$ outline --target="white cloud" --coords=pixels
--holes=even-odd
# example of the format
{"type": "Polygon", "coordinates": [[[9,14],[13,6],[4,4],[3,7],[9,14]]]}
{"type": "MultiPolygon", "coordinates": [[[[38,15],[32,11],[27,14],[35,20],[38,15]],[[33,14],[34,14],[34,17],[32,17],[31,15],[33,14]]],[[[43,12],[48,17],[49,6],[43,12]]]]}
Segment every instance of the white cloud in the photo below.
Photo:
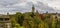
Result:
{"type": "Polygon", "coordinates": [[[25,6],[27,4],[25,3],[19,3],[17,4],[12,5],[14,6],[25,6]]]}
{"type": "MultiPolygon", "coordinates": [[[[52,8],[56,7],[56,10],[60,10],[60,0],[0,0],[0,13],[1,11],[4,12],[13,12],[13,13],[17,11],[22,12],[24,12],[31,11],[31,7],[33,3],[35,6],[35,7],[39,4],[39,6],[42,8],[43,7],[47,8],[45,7],[48,6],[52,7],[52,8]],[[44,6],[43,6],[40,4],[44,3],[44,6]],[[16,8],[14,9],[7,9],[9,8],[16,8]],[[1,8],[5,8],[6,9],[1,9],[1,8]],[[39,2],[43,2],[41,3],[37,3],[39,2]],[[47,4],[48,2],[48,5],[47,4]],[[25,9],[27,10],[24,10],[25,9]],[[29,11],[29,9],[30,9],[30,10],[29,11]]],[[[40,10],[41,11],[45,11],[47,10],[42,10],[38,7],[40,10]]],[[[49,8],[49,10],[50,10],[50,9],[49,8]]]]}
{"type": "Polygon", "coordinates": [[[55,6],[57,10],[60,10],[59,8],[60,6],[60,0],[46,0],[46,4],[47,2],[49,6],[55,8],[55,6]]]}

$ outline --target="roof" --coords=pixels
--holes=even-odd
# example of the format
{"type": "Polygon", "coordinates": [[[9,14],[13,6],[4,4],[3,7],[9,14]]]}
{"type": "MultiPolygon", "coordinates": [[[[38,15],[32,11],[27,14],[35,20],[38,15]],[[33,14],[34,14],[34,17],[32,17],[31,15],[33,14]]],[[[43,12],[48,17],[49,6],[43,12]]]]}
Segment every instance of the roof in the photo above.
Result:
{"type": "Polygon", "coordinates": [[[0,18],[9,18],[9,16],[7,15],[0,15],[0,18]]]}

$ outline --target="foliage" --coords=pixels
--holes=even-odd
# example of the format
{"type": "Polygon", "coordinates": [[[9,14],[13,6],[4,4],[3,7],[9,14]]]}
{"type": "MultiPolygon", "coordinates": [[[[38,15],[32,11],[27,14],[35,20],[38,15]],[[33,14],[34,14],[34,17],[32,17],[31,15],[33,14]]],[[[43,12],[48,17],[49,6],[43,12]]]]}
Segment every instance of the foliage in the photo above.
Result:
{"type": "Polygon", "coordinates": [[[59,28],[60,24],[60,22],[59,24],[60,20],[58,23],[57,17],[52,16],[54,15],[48,14],[42,14],[29,12],[23,13],[18,12],[14,15],[10,15],[10,17],[12,21],[11,20],[12,24],[12,27],[15,28],[15,27],[18,28],[57,28],[55,27],[59,28]]]}

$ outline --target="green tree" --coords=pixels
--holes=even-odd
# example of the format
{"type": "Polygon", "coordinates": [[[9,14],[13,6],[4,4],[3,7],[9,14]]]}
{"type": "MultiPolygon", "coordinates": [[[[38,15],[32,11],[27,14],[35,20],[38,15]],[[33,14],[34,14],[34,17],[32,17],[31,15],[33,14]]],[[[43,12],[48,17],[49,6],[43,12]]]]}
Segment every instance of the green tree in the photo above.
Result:
{"type": "Polygon", "coordinates": [[[17,12],[16,15],[18,20],[17,21],[20,25],[21,26],[22,26],[24,19],[23,13],[22,15],[20,12],[17,12]]]}

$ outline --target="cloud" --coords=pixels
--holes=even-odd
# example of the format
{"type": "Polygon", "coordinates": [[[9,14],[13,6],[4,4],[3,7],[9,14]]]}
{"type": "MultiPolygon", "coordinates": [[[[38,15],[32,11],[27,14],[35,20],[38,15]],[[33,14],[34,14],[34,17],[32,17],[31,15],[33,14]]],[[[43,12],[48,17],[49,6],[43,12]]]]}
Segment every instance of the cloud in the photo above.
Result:
{"type": "Polygon", "coordinates": [[[47,2],[49,6],[55,8],[53,7],[58,7],[56,8],[60,7],[60,0],[46,0],[46,4],[47,2]]]}
{"type": "Polygon", "coordinates": [[[14,6],[25,6],[27,4],[25,3],[19,3],[17,4],[12,5],[14,6]]]}
{"type": "Polygon", "coordinates": [[[58,9],[60,9],[60,8],[59,8],[58,7],[59,6],[60,7],[60,1],[60,0],[0,0],[0,12],[3,13],[7,12],[12,13],[10,12],[14,13],[18,11],[19,12],[30,12],[31,10],[32,5],[34,4],[35,8],[38,10],[40,11],[38,12],[46,12],[47,11],[52,12],[56,12],[57,9],[55,11],[53,8],[54,7],[58,8],[58,9]]]}

